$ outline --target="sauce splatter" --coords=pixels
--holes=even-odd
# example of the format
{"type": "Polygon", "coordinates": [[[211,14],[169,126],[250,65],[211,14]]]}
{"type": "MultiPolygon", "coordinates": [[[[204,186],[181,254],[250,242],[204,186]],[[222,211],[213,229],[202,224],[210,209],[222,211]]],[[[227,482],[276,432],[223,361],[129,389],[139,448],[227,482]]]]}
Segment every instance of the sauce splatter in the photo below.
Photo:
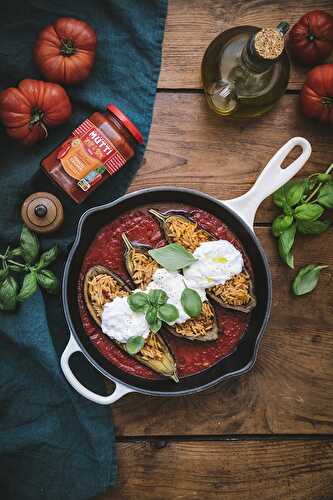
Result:
{"type": "MultiPolygon", "coordinates": [[[[165,244],[158,222],[148,213],[148,209],[144,207],[122,215],[100,230],[85,256],[80,275],[78,287],[78,301],[83,327],[90,340],[105,358],[124,371],[130,374],[149,379],[159,379],[159,375],[139,363],[116,346],[109,337],[105,336],[90,316],[84,302],[83,291],[83,283],[85,274],[90,267],[99,264],[106,266],[115,272],[131,286],[131,283],[125,268],[123,256],[124,251],[121,235],[125,231],[130,240],[156,247],[165,244]]],[[[215,364],[235,350],[240,340],[246,331],[250,315],[230,310],[214,305],[216,313],[220,334],[216,341],[206,343],[186,341],[175,337],[168,333],[163,333],[176,358],[178,373],[181,378],[202,372],[215,364]]],[[[200,209],[182,206],[196,222],[219,239],[226,239],[242,252],[246,268],[252,274],[250,262],[239,241],[226,225],[214,216],[200,209]]],[[[165,211],[175,207],[159,205],[158,210],[165,211]]]]}

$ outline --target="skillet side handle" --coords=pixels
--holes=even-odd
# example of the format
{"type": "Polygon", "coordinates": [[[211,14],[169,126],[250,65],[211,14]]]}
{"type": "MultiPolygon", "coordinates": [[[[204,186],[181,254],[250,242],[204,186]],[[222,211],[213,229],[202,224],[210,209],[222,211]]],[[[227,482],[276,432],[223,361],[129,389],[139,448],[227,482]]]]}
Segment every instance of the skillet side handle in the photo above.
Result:
{"type": "Polygon", "coordinates": [[[136,392],[131,389],[115,381],[115,390],[111,395],[107,396],[102,396],[95,393],[89,390],[81,384],[78,380],[74,375],[69,366],[69,359],[73,353],[77,352],[81,352],[80,348],[71,334],[69,341],[61,357],[60,364],[65,377],[70,385],[82,396],[91,401],[98,404],[104,405],[108,405],[112,404],[126,394],[132,392],[136,392]]]}
{"type": "Polygon", "coordinates": [[[278,150],[268,163],[257,179],[255,183],[249,191],[241,196],[230,200],[222,201],[226,206],[230,208],[238,214],[252,230],[257,209],[264,199],[273,194],[278,189],[296,175],[298,171],[302,168],[309,158],[311,154],[311,145],[305,138],[299,137],[295,137],[291,139],[278,150]],[[302,152],[299,157],[295,160],[286,168],[281,168],[282,163],[295,146],[301,146],[302,152]]]}

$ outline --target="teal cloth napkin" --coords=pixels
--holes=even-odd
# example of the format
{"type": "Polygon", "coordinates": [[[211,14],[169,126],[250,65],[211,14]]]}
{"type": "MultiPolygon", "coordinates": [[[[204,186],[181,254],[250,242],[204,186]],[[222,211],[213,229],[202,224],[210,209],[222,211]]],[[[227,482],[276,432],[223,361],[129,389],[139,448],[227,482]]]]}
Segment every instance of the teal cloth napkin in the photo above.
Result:
{"type": "MultiPolygon", "coordinates": [[[[25,78],[41,78],[33,62],[32,50],[38,31],[62,15],[76,17],[89,21],[95,27],[98,37],[97,60],[92,74],[86,82],[67,89],[76,111],[69,123],[51,131],[48,140],[30,149],[22,149],[6,138],[4,129],[0,127],[0,201],[0,250],[17,241],[21,230],[20,207],[26,196],[38,190],[49,191],[60,197],[65,209],[65,225],[54,236],[41,238],[44,249],[58,242],[62,254],[55,271],[61,274],[64,261],[74,236],[78,218],[88,207],[111,201],[125,192],[133,177],[143,156],[144,147],[139,147],[136,158],[103,185],[82,206],[77,206],[57,189],[39,168],[39,161],[60,142],[81,121],[95,109],[104,110],[106,104],[113,101],[135,122],[147,141],[152,117],[152,112],[160,68],[161,50],[167,6],[167,0],[6,0],[1,2],[0,37],[0,90],[12,85],[25,78]]],[[[98,495],[114,483],[116,475],[116,462],[113,430],[110,409],[89,402],[77,394],[66,382],[59,368],[59,357],[68,340],[68,331],[63,316],[60,297],[44,296],[39,292],[19,307],[16,314],[0,313],[0,497],[7,500],[14,499],[81,500],[98,495]]],[[[103,394],[105,385],[97,373],[80,354],[75,361],[79,379],[91,389],[103,394]]]]}

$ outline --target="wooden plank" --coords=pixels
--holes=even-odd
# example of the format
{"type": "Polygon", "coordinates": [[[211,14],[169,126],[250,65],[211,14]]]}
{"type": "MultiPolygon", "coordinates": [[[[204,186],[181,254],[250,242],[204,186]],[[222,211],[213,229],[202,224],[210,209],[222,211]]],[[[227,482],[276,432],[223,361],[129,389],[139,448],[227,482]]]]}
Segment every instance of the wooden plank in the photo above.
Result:
{"type": "MultiPolygon", "coordinates": [[[[239,0],[170,0],[164,42],[162,65],[159,84],[159,88],[201,88],[200,66],[205,50],[212,40],[221,32],[231,27],[248,24],[258,26],[275,26],[282,20],[288,21],[291,27],[304,13],[314,9],[322,9],[333,14],[333,5],[331,0],[304,0],[300,2],[296,0],[275,1],[239,0]]],[[[289,89],[299,89],[303,83],[308,69],[293,63],[289,89]]],[[[333,55],[328,61],[333,62],[333,55]]]]}
{"type": "Polygon", "coordinates": [[[330,265],[330,269],[322,274],[318,288],[310,295],[297,298],[291,295],[290,286],[294,272],[281,263],[276,250],[276,244],[268,228],[257,228],[257,232],[270,261],[273,278],[273,309],[270,324],[262,343],[254,370],[242,378],[226,382],[207,392],[191,396],[176,398],[161,398],[132,394],[126,396],[111,407],[118,436],[163,435],[219,435],[224,434],[333,433],[333,381],[333,325],[332,306],[333,300],[332,275],[333,263],[332,246],[333,230],[318,237],[301,238],[296,245],[296,267],[319,261],[330,265]]]}
{"type": "MultiPolygon", "coordinates": [[[[298,96],[286,94],[271,112],[259,119],[248,121],[227,121],[218,117],[208,109],[203,95],[180,93],[161,93],[157,95],[152,127],[144,162],[130,188],[131,191],[154,186],[165,185],[181,186],[200,190],[221,199],[233,198],[242,194],[250,188],[272,155],[289,139],[294,136],[305,136],[312,144],[313,152],[310,160],[302,171],[302,175],[324,170],[333,160],[333,149],[332,132],[329,127],[318,124],[305,118],[298,109],[298,96]]],[[[273,205],[270,201],[262,205],[258,213],[257,222],[269,222],[274,218],[273,205]]]]}
{"type": "Polygon", "coordinates": [[[170,442],[162,449],[149,442],[125,443],[118,444],[119,473],[119,485],[102,496],[98,500],[145,500],[194,499],[253,500],[260,494],[261,500],[322,500],[332,498],[333,466],[333,451],[332,442],[310,441],[259,441],[231,442],[170,442]]]}

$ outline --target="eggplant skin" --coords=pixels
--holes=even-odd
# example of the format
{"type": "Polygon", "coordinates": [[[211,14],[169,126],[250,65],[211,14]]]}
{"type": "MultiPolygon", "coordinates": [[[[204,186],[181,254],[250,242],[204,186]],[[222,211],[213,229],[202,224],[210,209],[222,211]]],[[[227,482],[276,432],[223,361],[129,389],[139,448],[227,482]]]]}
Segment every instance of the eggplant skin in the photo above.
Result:
{"type": "MultiPolygon", "coordinates": [[[[179,382],[177,371],[176,360],[170,348],[164,339],[158,333],[154,334],[152,333],[149,335],[155,335],[163,353],[162,359],[145,359],[143,355],[140,352],[132,356],[127,352],[126,345],[113,339],[109,339],[113,342],[130,356],[135,358],[139,362],[156,372],[167,377],[172,378],[175,382],[179,382]]],[[[112,277],[126,291],[130,294],[131,290],[119,276],[107,268],[101,265],[95,265],[88,270],[84,279],[84,287],[83,285],[85,303],[91,316],[98,326],[101,327],[101,319],[97,314],[90,300],[88,289],[88,283],[91,278],[101,274],[106,274],[112,277]]]]}

